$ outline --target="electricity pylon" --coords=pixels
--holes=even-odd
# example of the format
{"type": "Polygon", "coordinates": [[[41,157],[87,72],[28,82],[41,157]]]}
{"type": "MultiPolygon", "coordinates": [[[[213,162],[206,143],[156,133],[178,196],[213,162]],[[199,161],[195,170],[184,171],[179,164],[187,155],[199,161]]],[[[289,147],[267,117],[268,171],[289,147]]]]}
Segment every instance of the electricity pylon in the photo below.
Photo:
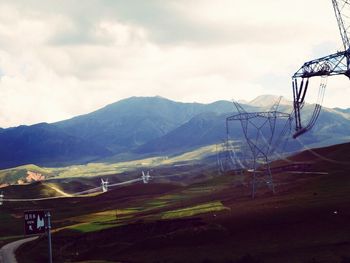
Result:
{"type": "Polygon", "coordinates": [[[262,183],[267,185],[272,192],[275,193],[275,188],[270,167],[270,163],[278,147],[279,148],[284,148],[290,136],[291,124],[292,119],[290,114],[285,113],[278,111],[278,108],[281,98],[273,105],[270,111],[262,112],[246,112],[240,104],[234,101],[234,105],[239,113],[231,116],[226,119],[227,134],[229,134],[229,121],[240,121],[244,137],[250,153],[250,158],[243,161],[247,164],[247,172],[252,173],[252,198],[255,198],[257,186],[262,183]]]}
{"type": "Polygon", "coordinates": [[[323,100],[327,83],[327,76],[344,75],[350,78],[350,43],[349,39],[350,27],[350,0],[332,0],[332,2],[340,33],[343,44],[344,50],[327,56],[306,62],[302,66],[292,77],[293,95],[293,102],[295,122],[295,132],[293,136],[295,138],[310,130],[315,124],[320,114],[323,100]],[[321,83],[320,83],[318,96],[312,116],[306,125],[302,124],[301,111],[305,102],[305,98],[309,85],[309,79],[313,77],[321,77],[321,83]],[[299,78],[301,81],[297,82],[299,78]]]}
{"type": "Polygon", "coordinates": [[[4,196],[3,192],[0,192],[0,205],[4,204],[3,203],[4,196]]]}
{"type": "Polygon", "coordinates": [[[102,192],[107,192],[108,190],[108,180],[107,178],[105,182],[102,178],[101,181],[102,192]]]}
{"type": "Polygon", "coordinates": [[[146,174],[143,170],[142,172],[142,177],[141,177],[144,184],[147,184],[151,178],[149,171],[148,170],[146,174]]]}

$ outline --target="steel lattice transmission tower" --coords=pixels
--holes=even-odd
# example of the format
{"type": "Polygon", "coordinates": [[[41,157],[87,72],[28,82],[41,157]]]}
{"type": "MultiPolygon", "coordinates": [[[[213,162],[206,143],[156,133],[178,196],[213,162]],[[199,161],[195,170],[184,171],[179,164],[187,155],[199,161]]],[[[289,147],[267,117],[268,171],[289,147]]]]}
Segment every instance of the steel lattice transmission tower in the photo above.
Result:
{"type": "Polygon", "coordinates": [[[337,21],[343,44],[344,50],[321,58],[306,62],[293,76],[292,85],[293,83],[293,90],[295,122],[295,132],[293,136],[295,138],[312,129],[318,118],[322,107],[322,103],[327,83],[327,76],[344,75],[350,78],[350,43],[349,39],[350,27],[350,0],[332,0],[334,10],[337,21]],[[319,88],[319,92],[315,108],[311,118],[306,125],[302,125],[301,115],[301,111],[304,105],[305,99],[309,84],[309,79],[316,76],[321,77],[321,83],[319,88]]]}
{"type": "Polygon", "coordinates": [[[245,163],[245,156],[243,155],[244,151],[242,151],[243,147],[242,141],[237,140],[233,140],[229,137],[229,133],[227,133],[227,138],[220,143],[216,145],[217,157],[217,165],[219,174],[227,172],[232,172],[236,174],[242,174],[243,171],[247,169],[247,165],[245,163]]]}
{"type": "Polygon", "coordinates": [[[142,174],[141,178],[144,184],[148,184],[151,178],[150,173],[148,170],[146,173],[143,171],[142,170],[142,174]]]}
{"type": "MultiPolygon", "coordinates": [[[[255,198],[257,186],[262,183],[267,185],[272,190],[270,191],[275,192],[274,184],[270,167],[270,162],[274,160],[278,149],[282,152],[290,136],[292,118],[290,114],[278,111],[281,98],[279,99],[268,112],[246,112],[240,104],[234,101],[234,105],[239,113],[231,116],[226,119],[227,137],[229,141],[229,123],[232,121],[239,121],[243,132],[245,142],[248,147],[249,154],[245,153],[244,155],[250,157],[238,162],[246,168],[246,171],[252,174],[251,185],[252,183],[252,198],[255,198]]],[[[280,158],[281,156],[276,157],[280,158]]]]}
{"type": "Polygon", "coordinates": [[[4,204],[3,203],[4,196],[3,192],[0,192],[0,205],[4,204]]]}
{"type": "Polygon", "coordinates": [[[108,191],[108,185],[109,183],[107,178],[105,182],[101,177],[101,184],[102,192],[104,193],[108,191]]]}

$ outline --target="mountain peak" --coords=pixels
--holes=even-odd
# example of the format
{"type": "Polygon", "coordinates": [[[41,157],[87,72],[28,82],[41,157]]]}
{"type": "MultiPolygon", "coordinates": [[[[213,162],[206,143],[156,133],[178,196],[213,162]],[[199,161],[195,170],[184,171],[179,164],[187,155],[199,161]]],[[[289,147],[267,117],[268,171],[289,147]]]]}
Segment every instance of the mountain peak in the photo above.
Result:
{"type": "MultiPolygon", "coordinates": [[[[250,105],[258,107],[270,107],[279,100],[279,96],[273,95],[261,95],[249,102],[250,105]]],[[[291,105],[291,102],[286,99],[283,96],[280,103],[280,105],[291,105]]]]}

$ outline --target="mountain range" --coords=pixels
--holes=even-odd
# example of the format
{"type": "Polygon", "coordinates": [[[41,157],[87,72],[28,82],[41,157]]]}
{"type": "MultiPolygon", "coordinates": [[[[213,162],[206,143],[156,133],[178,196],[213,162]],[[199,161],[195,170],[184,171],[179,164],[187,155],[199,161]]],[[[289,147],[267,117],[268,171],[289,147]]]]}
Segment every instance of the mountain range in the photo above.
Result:
{"type": "MultiPolygon", "coordinates": [[[[161,97],[131,97],[106,106],[96,111],[70,119],[50,124],[42,123],[29,126],[22,126],[0,130],[0,168],[7,168],[30,163],[45,166],[59,166],[97,161],[127,153],[129,157],[140,155],[175,154],[199,147],[212,144],[219,143],[226,137],[225,119],[236,112],[231,101],[219,101],[208,104],[175,102],[161,97]]],[[[350,141],[350,109],[329,109],[325,108],[313,130],[305,135],[298,141],[300,145],[328,145],[346,141],[350,141]]],[[[260,111],[269,109],[277,97],[270,95],[262,95],[252,101],[241,105],[248,111],[260,111]]],[[[291,112],[291,102],[282,98],[280,106],[282,111],[291,112]]],[[[305,105],[304,109],[306,118],[311,115],[314,105],[305,105]]],[[[241,134],[241,128],[239,123],[235,123],[231,132],[235,134],[241,134]]]]}

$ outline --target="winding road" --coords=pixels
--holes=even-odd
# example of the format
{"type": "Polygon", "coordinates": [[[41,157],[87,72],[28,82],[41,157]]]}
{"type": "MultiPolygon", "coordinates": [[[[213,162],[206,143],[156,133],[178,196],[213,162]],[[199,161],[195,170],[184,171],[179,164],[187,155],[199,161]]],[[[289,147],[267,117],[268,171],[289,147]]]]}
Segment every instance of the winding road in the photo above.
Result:
{"type": "MultiPolygon", "coordinates": [[[[38,238],[36,235],[35,237],[31,237],[15,241],[5,245],[0,250],[0,263],[17,263],[15,255],[15,251],[23,244],[34,240],[38,238]]],[[[80,192],[73,194],[68,194],[64,192],[56,187],[50,186],[53,189],[62,194],[62,196],[46,197],[41,198],[19,199],[2,199],[3,202],[21,202],[36,201],[40,201],[54,199],[71,197],[96,192],[101,190],[101,187],[98,187],[80,192]]],[[[130,184],[144,180],[142,178],[138,178],[127,181],[111,184],[108,187],[118,186],[123,185],[130,184]]]]}
{"type": "Polygon", "coordinates": [[[36,237],[32,237],[19,240],[12,242],[4,246],[0,249],[0,263],[17,263],[17,261],[15,257],[15,252],[17,248],[23,244],[34,240],[38,238],[38,236],[34,236],[36,237]]]}

